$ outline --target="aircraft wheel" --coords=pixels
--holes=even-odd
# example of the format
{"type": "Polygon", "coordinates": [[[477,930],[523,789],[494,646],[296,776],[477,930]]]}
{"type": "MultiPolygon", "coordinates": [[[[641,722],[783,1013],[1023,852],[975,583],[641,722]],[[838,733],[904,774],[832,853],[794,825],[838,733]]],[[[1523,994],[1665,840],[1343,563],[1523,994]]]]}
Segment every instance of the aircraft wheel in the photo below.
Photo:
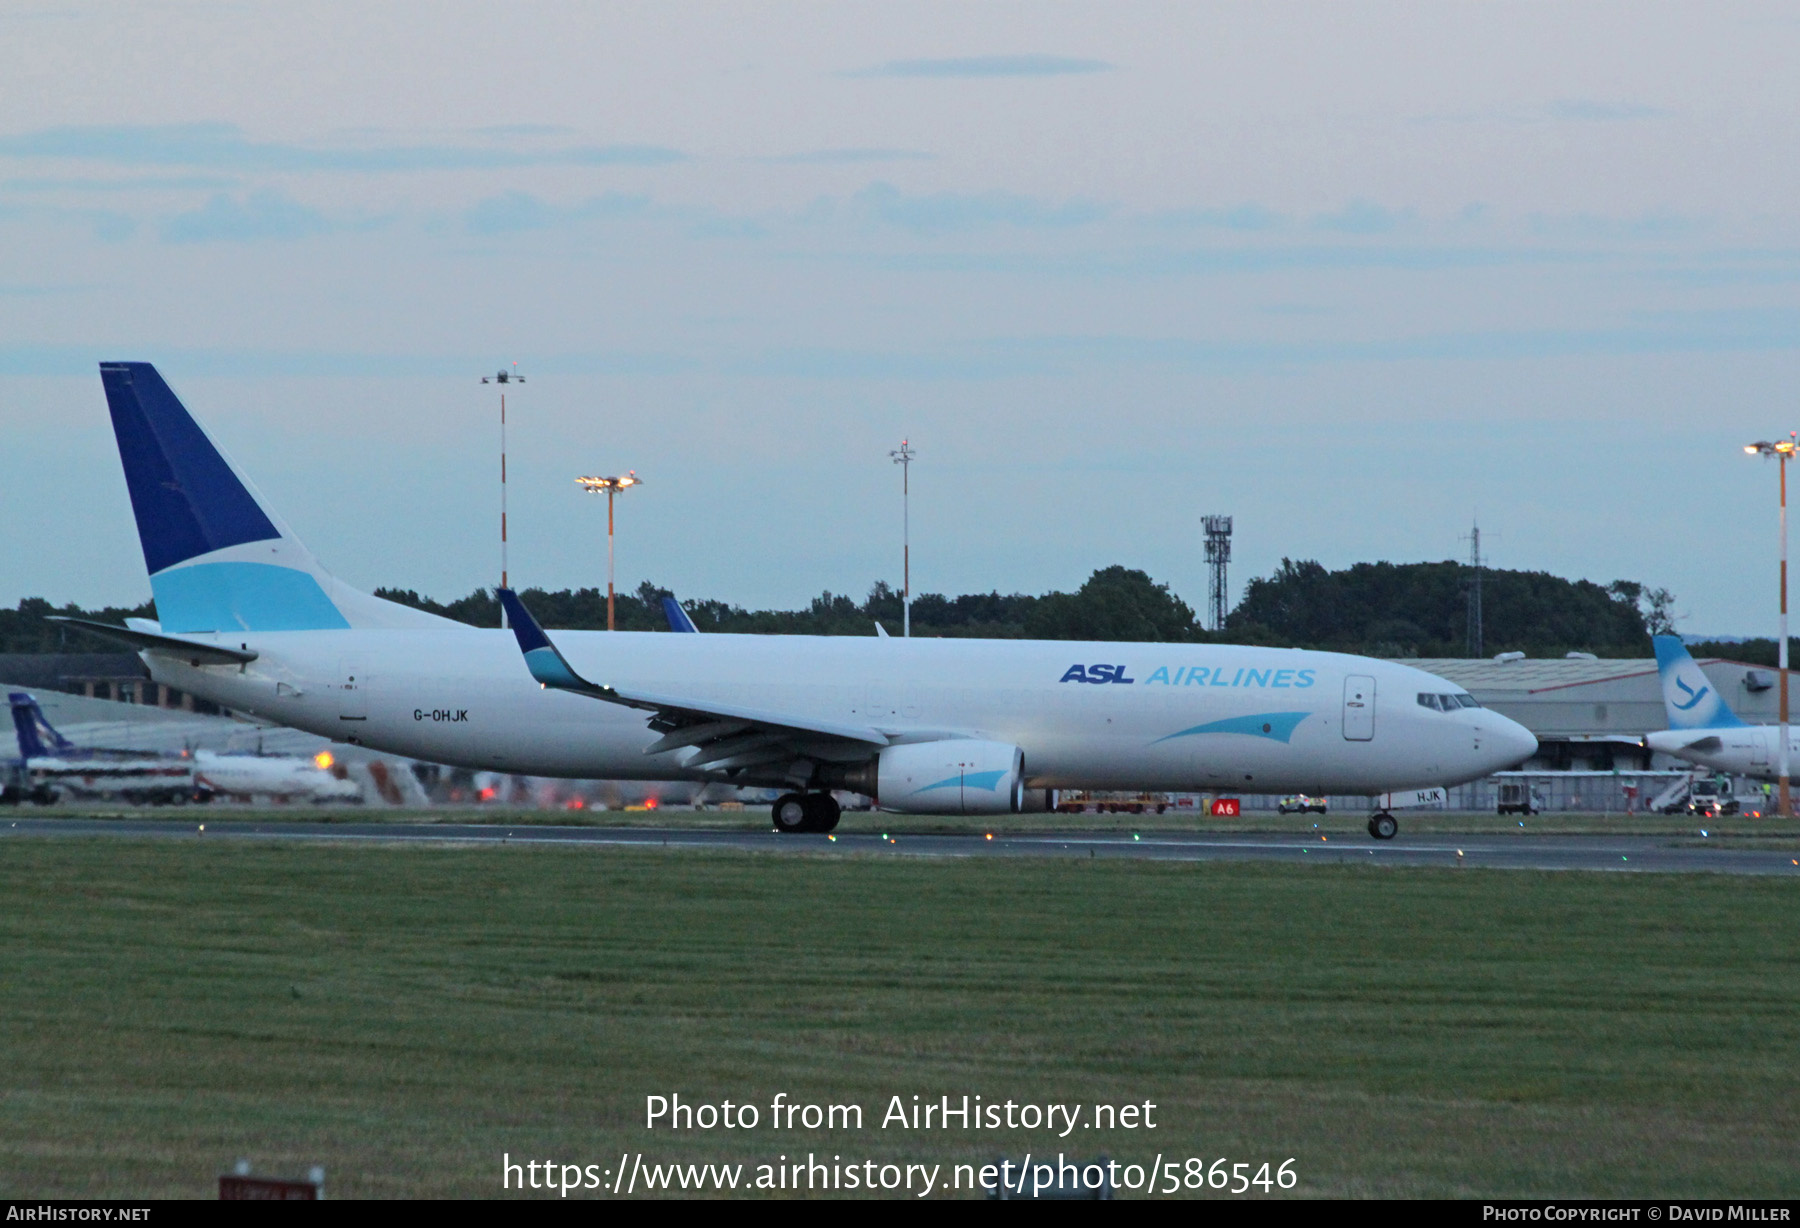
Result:
{"type": "Polygon", "coordinates": [[[1370,835],[1379,840],[1390,840],[1397,834],[1398,828],[1397,820],[1390,814],[1383,812],[1372,817],[1369,824],[1370,835]]]}
{"type": "Polygon", "coordinates": [[[790,793],[779,798],[772,807],[773,822],[777,831],[788,834],[810,830],[811,809],[803,795],[796,793],[790,793]]]}
{"type": "Polygon", "coordinates": [[[803,830],[820,833],[827,833],[835,829],[841,817],[841,807],[830,793],[814,793],[805,795],[804,802],[807,814],[806,825],[803,830]]]}

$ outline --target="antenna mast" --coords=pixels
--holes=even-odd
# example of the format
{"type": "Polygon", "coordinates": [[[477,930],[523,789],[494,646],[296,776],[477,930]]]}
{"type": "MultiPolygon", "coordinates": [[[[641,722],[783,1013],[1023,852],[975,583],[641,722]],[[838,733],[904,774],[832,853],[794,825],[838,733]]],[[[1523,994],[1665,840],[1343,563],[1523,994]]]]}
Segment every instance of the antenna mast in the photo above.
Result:
{"type": "Polygon", "coordinates": [[[1216,632],[1224,629],[1228,601],[1227,568],[1231,553],[1231,537],[1233,529],[1233,517],[1226,515],[1208,515],[1202,518],[1205,537],[1205,556],[1209,572],[1209,608],[1212,630],[1216,632]]]}
{"type": "Polygon", "coordinates": [[[1471,659],[1485,656],[1482,607],[1483,558],[1481,552],[1479,522],[1473,522],[1469,538],[1471,545],[1470,561],[1471,575],[1468,586],[1467,625],[1467,654],[1471,659]]]}

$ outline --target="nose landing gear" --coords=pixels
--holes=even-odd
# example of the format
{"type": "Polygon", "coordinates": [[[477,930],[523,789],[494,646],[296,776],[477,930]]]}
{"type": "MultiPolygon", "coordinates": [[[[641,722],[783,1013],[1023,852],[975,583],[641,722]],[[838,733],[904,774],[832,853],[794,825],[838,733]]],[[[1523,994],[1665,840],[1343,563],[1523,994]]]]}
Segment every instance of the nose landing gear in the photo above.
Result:
{"type": "Polygon", "coordinates": [[[1371,817],[1368,824],[1369,835],[1378,840],[1390,840],[1397,834],[1398,826],[1396,819],[1389,813],[1384,811],[1376,814],[1371,817]]]}
{"type": "Polygon", "coordinates": [[[772,807],[773,822],[777,831],[783,833],[826,833],[835,829],[841,816],[841,808],[830,793],[790,793],[779,798],[772,807]]]}

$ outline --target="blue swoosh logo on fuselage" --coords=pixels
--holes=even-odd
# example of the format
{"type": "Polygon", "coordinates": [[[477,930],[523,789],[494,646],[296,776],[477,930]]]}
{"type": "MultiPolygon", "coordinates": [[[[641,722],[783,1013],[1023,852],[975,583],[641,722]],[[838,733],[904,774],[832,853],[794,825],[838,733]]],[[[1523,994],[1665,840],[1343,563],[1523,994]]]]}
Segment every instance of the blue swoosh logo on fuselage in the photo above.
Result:
{"type": "Polygon", "coordinates": [[[1263,738],[1288,743],[1295,729],[1313,713],[1307,712],[1279,712],[1248,715],[1217,720],[1185,729],[1156,740],[1155,744],[1177,738],[1207,734],[1237,734],[1263,738]]]}

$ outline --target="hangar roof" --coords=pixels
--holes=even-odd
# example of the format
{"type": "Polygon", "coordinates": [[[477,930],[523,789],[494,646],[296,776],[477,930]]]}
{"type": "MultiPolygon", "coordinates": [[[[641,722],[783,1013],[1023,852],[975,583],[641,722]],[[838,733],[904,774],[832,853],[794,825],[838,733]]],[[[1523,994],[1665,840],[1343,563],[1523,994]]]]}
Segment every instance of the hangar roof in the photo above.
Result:
{"type": "MultiPolygon", "coordinates": [[[[1504,661],[1489,659],[1426,658],[1401,661],[1465,687],[1479,702],[1519,721],[1542,739],[1634,739],[1667,725],[1660,682],[1654,659],[1527,658],[1504,661]]],[[[1775,669],[1719,658],[1705,658],[1697,661],[1735,712],[1749,723],[1766,723],[1775,720],[1775,669]]]]}
{"type": "MultiPolygon", "coordinates": [[[[1529,658],[1509,661],[1487,659],[1423,658],[1403,662],[1474,690],[1532,691],[1589,684],[1644,675],[1655,676],[1657,669],[1654,658],[1598,659],[1529,658]]],[[[1712,664],[1716,659],[1708,658],[1702,665],[1712,664]]]]}

